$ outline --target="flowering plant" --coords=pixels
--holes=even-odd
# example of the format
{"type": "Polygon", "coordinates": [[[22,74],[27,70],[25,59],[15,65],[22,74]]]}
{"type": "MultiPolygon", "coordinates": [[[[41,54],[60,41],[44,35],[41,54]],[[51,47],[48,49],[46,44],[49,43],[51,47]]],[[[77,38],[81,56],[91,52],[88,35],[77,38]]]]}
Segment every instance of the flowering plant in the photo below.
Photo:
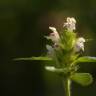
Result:
{"type": "Polygon", "coordinates": [[[45,38],[51,41],[51,44],[47,44],[46,46],[47,52],[46,56],[42,57],[43,56],[39,57],[35,57],[23,58],[18,58],[14,60],[40,60],[53,61],[54,63],[54,65],[52,66],[45,66],[45,69],[49,71],[54,72],[61,76],[65,87],[64,86],[65,90],[66,96],[71,96],[71,91],[70,89],[71,85],[71,81],[73,81],[80,84],[84,86],[86,86],[92,83],[93,80],[91,74],[89,73],[79,73],[78,71],[80,63],[85,62],[96,62],[96,57],[84,56],[80,56],[81,52],[84,52],[84,44],[86,41],[87,40],[82,37],[77,37],[77,35],[75,31],[76,29],[76,22],[75,18],[71,17],[67,17],[66,21],[63,26],[63,30],[62,32],[58,32],[55,27],[49,27],[49,29],[53,32],[48,35],[50,36],[45,36],[45,38]]]}

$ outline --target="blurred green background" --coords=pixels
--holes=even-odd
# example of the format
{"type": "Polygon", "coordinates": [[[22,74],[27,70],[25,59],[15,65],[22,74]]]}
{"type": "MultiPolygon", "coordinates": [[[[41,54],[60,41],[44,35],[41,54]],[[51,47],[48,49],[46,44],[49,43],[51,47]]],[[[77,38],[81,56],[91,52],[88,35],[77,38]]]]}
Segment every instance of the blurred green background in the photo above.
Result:
{"type": "MultiPolygon", "coordinates": [[[[14,61],[11,59],[21,57],[38,56],[46,52],[45,45],[47,42],[44,37],[45,34],[46,36],[49,32],[48,26],[52,26],[56,27],[58,31],[61,29],[65,19],[67,16],[71,17],[75,17],[77,20],[77,31],[79,36],[82,36],[86,38],[93,39],[93,40],[87,43],[86,42],[84,55],[87,55],[96,56],[96,0],[0,0],[0,96],[53,96],[64,96],[64,90],[62,84],[62,82],[55,73],[47,72],[44,69],[44,64],[41,63],[43,62],[37,61],[14,61]]],[[[94,80],[93,84],[87,87],[83,87],[78,85],[78,84],[73,83],[72,86],[72,96],[95,96],[96,94],[96,64],[90,63],[92,64],[82,64],[80,69],[84,72],[89,72],[93,74],[94,80]]]]}

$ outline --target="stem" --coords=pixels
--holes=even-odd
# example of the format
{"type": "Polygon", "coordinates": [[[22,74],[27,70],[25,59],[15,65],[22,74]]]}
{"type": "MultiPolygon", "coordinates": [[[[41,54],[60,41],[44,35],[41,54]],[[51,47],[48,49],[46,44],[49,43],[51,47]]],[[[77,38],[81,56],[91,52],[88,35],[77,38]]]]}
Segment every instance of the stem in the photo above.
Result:
{"type": "Polygon", "coordinates": [[[65,95],[66,96],[71,96],[71,82],[70,78],[65,78],[64,81],[65,95]]]}

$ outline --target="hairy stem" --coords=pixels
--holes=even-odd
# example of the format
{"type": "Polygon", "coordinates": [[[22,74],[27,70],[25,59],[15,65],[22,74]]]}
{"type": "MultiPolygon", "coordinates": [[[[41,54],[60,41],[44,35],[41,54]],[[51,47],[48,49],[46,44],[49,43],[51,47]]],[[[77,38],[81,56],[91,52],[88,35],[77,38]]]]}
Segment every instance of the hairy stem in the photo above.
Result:
{"type": "Polygon", "coordinates": [[[65,78],[63,82],[64,82],[65,94],[65,96],[71,96],[71,82],[70,78],[65,78]]]}

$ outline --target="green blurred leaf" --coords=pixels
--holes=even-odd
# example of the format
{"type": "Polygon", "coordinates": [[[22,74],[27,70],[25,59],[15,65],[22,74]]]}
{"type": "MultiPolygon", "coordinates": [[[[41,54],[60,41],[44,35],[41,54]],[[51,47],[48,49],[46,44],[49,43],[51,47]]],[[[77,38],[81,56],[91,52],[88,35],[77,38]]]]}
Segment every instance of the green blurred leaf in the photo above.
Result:
{"type": "Polygon", "coordinates": [[[47,61],[51,61],[52,59],[53,58],[45,57],[29,57],[27,58],[15,58],[14,60],[18,61],[21,60],[34,60],[47,61]]]}
{"type": "Polygon", "coordinates": [[[81,57],[76,60],[76,63],[83,62],[96,62],[96,57],[86,56],[82,57],[81,57]]]}
{"type": "Polygon", "coordinates": [[[71,78],[71,79],[77,83],[83,85],[81,86],[86,86],[92,83],[93,79],[90,73],[76,73],[72,75],[71,78]]]}
{"type": "Polygon", "coordinates": [[[59,73],[67,73],[68,72],[67,68],[56,68],[53,66],[45,66],[45,69],[52,72],[59,73]]]}

